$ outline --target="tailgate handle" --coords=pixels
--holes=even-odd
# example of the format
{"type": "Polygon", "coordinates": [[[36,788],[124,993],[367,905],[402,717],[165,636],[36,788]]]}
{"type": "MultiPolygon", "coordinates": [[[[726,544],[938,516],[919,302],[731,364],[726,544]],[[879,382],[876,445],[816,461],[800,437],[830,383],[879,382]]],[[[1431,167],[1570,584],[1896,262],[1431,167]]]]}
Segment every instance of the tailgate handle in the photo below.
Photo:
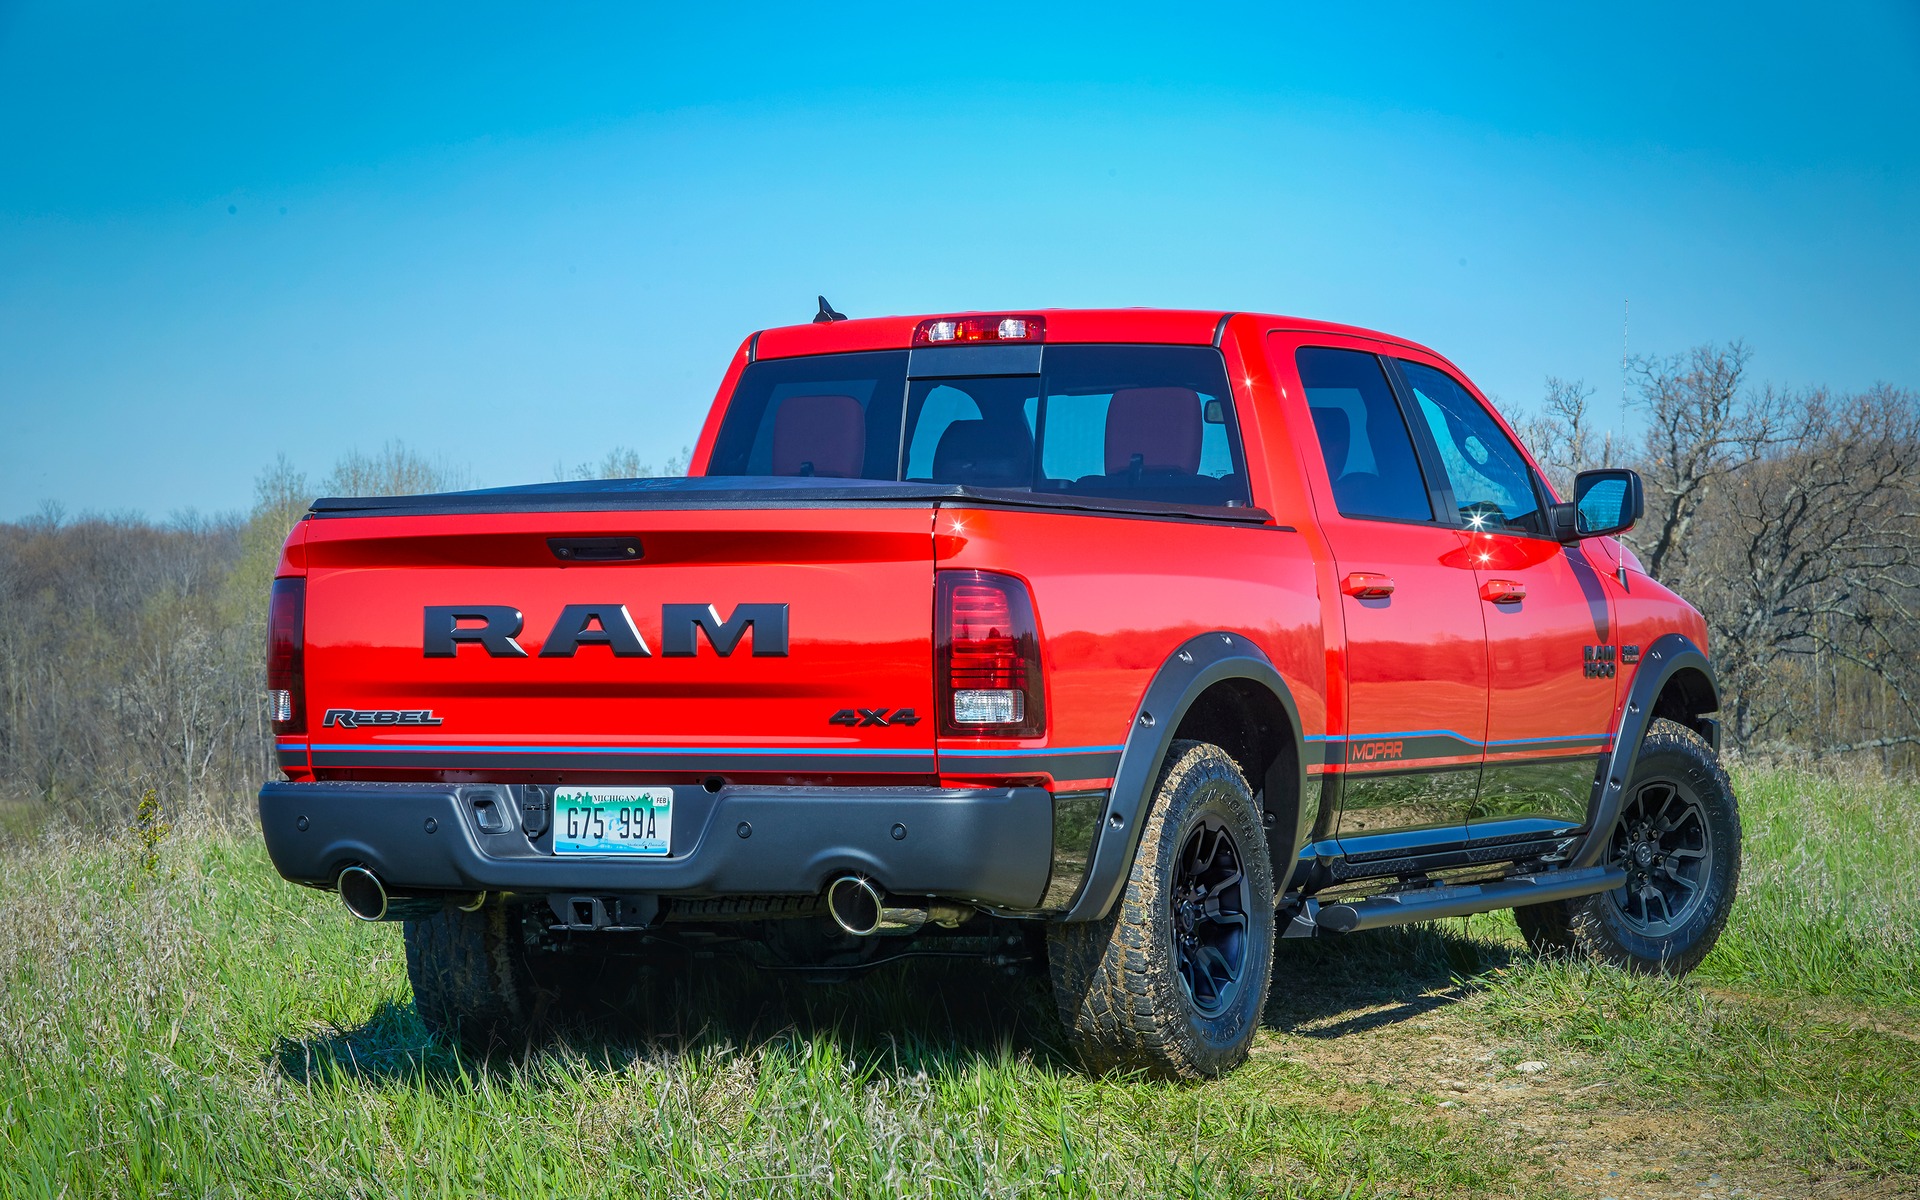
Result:
{"type": "Polygon", "coordinates": [[[641,541],[635,536],[608,536],[584,537],[554,537],[546,539],[553,556],[563,561],[588,563],[640,561],[643,556],[641,541]]]}

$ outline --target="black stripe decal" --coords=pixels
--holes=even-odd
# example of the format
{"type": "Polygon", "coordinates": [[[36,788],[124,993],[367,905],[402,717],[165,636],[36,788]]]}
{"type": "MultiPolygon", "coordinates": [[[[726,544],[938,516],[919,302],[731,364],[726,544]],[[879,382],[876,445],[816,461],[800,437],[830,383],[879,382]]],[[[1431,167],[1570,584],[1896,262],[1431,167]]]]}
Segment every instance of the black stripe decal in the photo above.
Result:
{"type": "Polygon", "coordinates": [[[314,751],[312,764],[317,768],[373,767],[450,770],[578,771],[582,770],[744,772],[804,774],[934,774],[934,755],[803,755],[706,753],[697,751],[628,753],[576,752],[383,750],[369,748],[346,751],[314,751]]]}
{"type": "MultiPolygon", "coordinates": [[[[366,749],[315,751],[312,757],[315,768],[385,767],[448,770],[620,770],[637,771],[692,770],[795,773],[930,774],[936,770],[934,755],[736,755],[701,752],[604,753],[574,752],[384,750],[370,747],[366,749]]],[[[1042,775],[1074,780],[1111,778],[1118,767],[1118,752],[1100,751],[1072,753],[947,757],[944,762],[946,774],[996,777],[1042,775]]]]}
{"type": "MultiPolygon", "coordinates": [[[[1418,763],[1436,759],[1476,756],[1482,752],[1482,744],[1447,734],[1383,735],[1373,736],[1353,736],[1343,739],[1331,739],[1308,746],[1309,762],[1315,761],[1315,745],[1319,751],[1317,762],[1321,765],[1364,765],[1399,762],[1418,763]]],[[[1597,753],[1610,740],[1601,734],[1570,738],[1487,744],[1484,751],[1503,763],[1516,763],[1561,756],[1569,752],[1597,753]]],[[[1437,764],[1442,769],[1465,765],[1460,763],[1437,764]]]]}
{"type": "MultiPolygon", "coordinates": [[[[1408,736],[1385,735],[1377,737],[1359,736],[1350,738],[1342,744],[1329,746],[1334,751],[1333,762],[1354,765],[1401,761],[1415,761],[1480,755],[1481,745],[1454,736],[1441,734],[1423,734],[1408,736]]],[[[1445,764],[1450,767],[1463,764],[1445,764]]]]}
{"type": "Polygon", "coordinates": [[[1120,756],[1119,751],[1093,751],[1050,754],[941,756],[942,772],[949,775],[979,775],[1008,776],[1045,774],[1057,779],[1111,779],[1117,770],[1120,756]]]}

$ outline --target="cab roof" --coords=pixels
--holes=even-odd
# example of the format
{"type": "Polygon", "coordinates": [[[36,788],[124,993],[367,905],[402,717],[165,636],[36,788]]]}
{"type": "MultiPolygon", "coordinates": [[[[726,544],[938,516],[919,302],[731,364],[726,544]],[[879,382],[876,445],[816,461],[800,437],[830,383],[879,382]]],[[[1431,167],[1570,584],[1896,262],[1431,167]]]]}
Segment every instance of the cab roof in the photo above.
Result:
{"type": "Polygon", "coordinates": [[[975,316],[1036,316],[1044,318],[1046,343],[1125,343],[1215,345],[1229,317],[1248,317],[1265,328],[1318,332],[1369,339],[1433,353],[1417,343],[1365,328],[1277,315],[1211,310],[1136,308],[1094,309],[1040,309],[1030,308],[873,317],[777,327],[764,330],[750,338],[752,358],[761,359],[910,347],[916,326],[929,319],[975,316]]]}

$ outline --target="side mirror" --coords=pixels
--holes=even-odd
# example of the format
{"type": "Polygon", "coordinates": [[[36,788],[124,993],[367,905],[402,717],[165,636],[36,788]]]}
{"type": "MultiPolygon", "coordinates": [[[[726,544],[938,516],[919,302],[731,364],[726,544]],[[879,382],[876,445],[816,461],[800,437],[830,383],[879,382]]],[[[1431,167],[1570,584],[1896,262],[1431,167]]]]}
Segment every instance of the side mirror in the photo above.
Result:
{"type": "Polygon", "coordinates": [[[1644,513],[1644,491],[1640,476],[1634,470],[1610,468],[1580,472],[1575,478],[1573,502],[1555,505],[1549,516],[1554,536],[1564,542],[1590,537],[1614,535],[1630,529],[1644,513]]]}

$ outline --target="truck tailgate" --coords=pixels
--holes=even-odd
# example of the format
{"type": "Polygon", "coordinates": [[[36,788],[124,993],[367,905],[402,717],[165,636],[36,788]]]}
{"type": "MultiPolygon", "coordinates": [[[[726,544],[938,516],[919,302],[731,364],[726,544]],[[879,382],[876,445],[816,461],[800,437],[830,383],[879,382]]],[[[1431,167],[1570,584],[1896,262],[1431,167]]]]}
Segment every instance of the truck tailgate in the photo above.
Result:
{"type": "Polygon", "coordinates": [[[934,774],[931,505],[858,507],[320,516],[309,521],[306,538],[306,711],[313,770],[325,778],[392,778],[413,773],[456,780],[683,780],[707,777],[846,782],[934,774]]]}

